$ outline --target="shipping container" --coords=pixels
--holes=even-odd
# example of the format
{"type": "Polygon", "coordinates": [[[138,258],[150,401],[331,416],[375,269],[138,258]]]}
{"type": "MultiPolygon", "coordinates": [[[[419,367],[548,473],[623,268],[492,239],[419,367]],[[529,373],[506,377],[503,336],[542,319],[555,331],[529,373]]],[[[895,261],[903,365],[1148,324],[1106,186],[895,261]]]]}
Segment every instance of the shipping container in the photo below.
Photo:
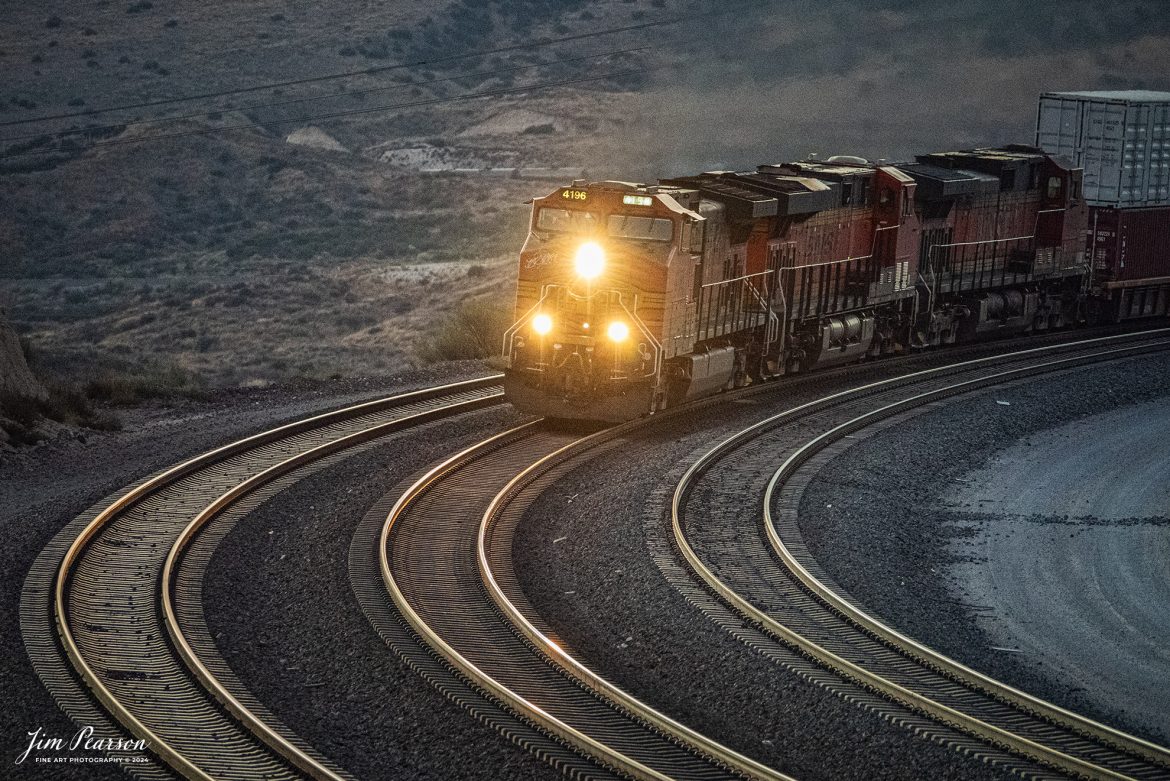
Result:
{"type": "Polygon", "coordinates": [[[1052,92],[1041,95],[1037,121],[1036,145],[1051,154],[1059,156],[1084,169],[1083,193],[1089,205],[1118,208],[1134,208],[1170,205],[1170,92],[1130,90],[1124,91],[1052,92]]]}
{"type": "Polygon", "coordinates": [[[1093,208],[1089,217],[1088,244],[1092,264],[1091,287],[1100,300],[1107,303],[1106,319],[1121,320],[1170,314],[1170,206],[1147,209],[1127,209],[1093,208]]]}

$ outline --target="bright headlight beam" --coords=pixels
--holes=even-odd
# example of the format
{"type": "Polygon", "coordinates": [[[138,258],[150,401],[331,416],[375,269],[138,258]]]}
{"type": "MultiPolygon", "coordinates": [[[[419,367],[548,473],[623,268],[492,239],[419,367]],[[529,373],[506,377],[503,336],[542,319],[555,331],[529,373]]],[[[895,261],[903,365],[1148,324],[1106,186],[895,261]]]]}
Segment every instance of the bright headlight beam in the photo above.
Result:
{"type": "Polygon", "coordinates": [[[579,277],[588,280],[596,278],[603,272],[605,265],[605,253],[602,247],[595,242],[590,241],[582,244],[578,249],[575,256],[575,270],[579,277]]]}
{"type": "Polygon", "coordinates": [[[629,329],[627,325],[620,321],[614,321],[608,326],[607,333],[610,340],[616,342],[624,341],[629,336],[629,329]]]}
{"type": "Polygon", "coordinates": [[[549,333],[552,328],[552,320],[549,315],[541,313],[536,315],[532,321],[532,329],[538,334],[543,336],[549,333]]]}

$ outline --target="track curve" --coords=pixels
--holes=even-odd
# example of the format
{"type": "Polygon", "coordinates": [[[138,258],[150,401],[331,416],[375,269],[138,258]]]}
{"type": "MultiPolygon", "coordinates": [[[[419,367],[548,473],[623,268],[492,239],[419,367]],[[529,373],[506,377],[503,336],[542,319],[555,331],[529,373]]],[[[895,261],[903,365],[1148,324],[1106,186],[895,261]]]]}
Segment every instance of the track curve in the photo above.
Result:
{"type": "Polygon", "coordinates": [[[633,698],[617,691],[545,639],[536,642],[499,613],[496,595],[485,594],[485,576],[491,589],[492,572],[487,554],[494,515],[517,480],[549,457],[606,436],[589,437],[549,430],[535,423],[501,434],[449,459],[423,476],[398,500],[383,528],[379,550],[382,576],[393,601],[415,631],[430,646],[476,686],[528,722],[596,762],[600,769],[639,779],[786,778],[675,723],[633,698]]]}
{"type": "Polygon", "coordinates": [[[839,393],[767,418],[725,440],[695,462],[676,486],[672,503],[672,524],[681,555],[697,578],[742,616],[762,626],[777,640],[801,651],[834,671],[942,724],[956,727],[990,744],[1064,773],[1093,778],[1170,778],[1170,751],[1083,718],[995,682],[898,634],[844,599],[810,573],[784,541],[784,533],[795,526],[794,504],[778,499],[783,480],[822,448],[870,423],[964,392],[1035,374],[1167,347],[1164,332],[1151,332],[1149,343],[1124,344],[1115,339],[1086,341],[1079,352],[1052,358],[1047,347],[970,363],[964,376],[962,365],[927,371],[839,393]],[[689,500],[699,481],[719,464],[724,481],[734,474],[750,504],[725,496],[725,506],[711,505],[702,521],[687,514],[689,500]],[[807,440],[769,436],[769,432],[807,416],[821,432],[807,440]],[[730,525],[746,514],[759,519],[755,534],[735,535],[730,525]],[[1012,364],[1018,364],[987,373],[985,366],[1012,364]],[[780,457],[785,458],[779,470],[766,468],[780,457]]]}
{"type": "Polygon", "coordinates": [[[137,775],[154,778],[177,774],[187,778],[268,779],[311,777],[336,781],[344,775],[249,701],[247,693],[232,691],[213,670],[227,666],[202,658],[194,649],[209,646],[189,639],[174,600],[189,584],[179,577],[182,554],[198,531],[239,500],[299,466],[414,425],[501,403],[498,378],[491,377],[396,396],[331,412],[250,437],[185,462],[150,479],[74,522],[44,551],[30,573],[22,606],[22,633],[37,672],[66,711],[78,721],[94,726],[98,735],[144,740],[158,763],[146,765],[127,753],[122,764],[137,775]],[[92,725],[95,714],[106,717],[92,725]],[[52,642],[54,624],[59,643],[52,642]]]}

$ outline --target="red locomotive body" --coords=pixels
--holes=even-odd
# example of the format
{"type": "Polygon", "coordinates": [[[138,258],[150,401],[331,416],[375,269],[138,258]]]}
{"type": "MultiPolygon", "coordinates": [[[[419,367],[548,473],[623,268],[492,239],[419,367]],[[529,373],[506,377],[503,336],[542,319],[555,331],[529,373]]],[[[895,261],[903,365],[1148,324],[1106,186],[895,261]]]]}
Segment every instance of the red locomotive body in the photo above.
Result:
{"type": "Polygon", "coordinates": [[[763,166],[752,172],[710,172],[649,186],[620,182],[576,182],[534,202],[530,234],[521,253],[515,323],[504,337],[505,393],[521,410],[554,417],[624,420],[689,399],[774,376],[914,348],[1008,331],[1051,327],[1075,317],[1083,293],[1086,210],[1080,195],[1080,172],[1030,146],[927,155],[908,165],[883,166],[852,158],[763,166]]]}
{"type": "Polygon", "coordinates": [[[919,324],[918,343],[937,345],[993,332],[1055,328],[1074,315],[1086,267],[1083,246],[1086,212],[1081,193],[1081,172],[1031,147],[1014,146],[1003,149],[925,155],[902,167],[919,181],[922,222],[920,266],[929,317],[919,324]]]}

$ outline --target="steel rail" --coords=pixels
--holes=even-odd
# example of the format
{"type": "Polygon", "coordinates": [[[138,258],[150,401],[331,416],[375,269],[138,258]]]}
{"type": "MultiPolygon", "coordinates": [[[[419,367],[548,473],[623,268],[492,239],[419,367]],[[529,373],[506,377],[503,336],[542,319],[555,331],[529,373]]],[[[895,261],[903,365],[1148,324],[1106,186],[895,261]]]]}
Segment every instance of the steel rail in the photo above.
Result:
{"type": "MultiPolygon", "coordinates": [[[[671,503],[671,522],[674,538],[684,559],[703,582],[738,612],[766,628],[769,632],[853,681],[872,688],[913,709],[921,710],[947,725],[960,727],[990,742],[1065,770],[1095,778],[1126,778],[1093,764],[1067,755],[978,720],[909,690],[821,647],[764,613],[720,580],[699,557],[688,540],[682,524],[683,507],[696,480],[724,455],[776,425],[838,402],[963,369],[1064,349],[1170,333],[1170,328],[1036,348],[939,367],[871,383],[804,403],[762,420],[714,446],[689,467],[676,486],[671,503]]],[[[1107,735],[1106,745],[1120,744],[1142,757],[1166,756],[1165,749],[1065,710],[993,680],[916,643],[908,651],[897,643],[902,636],[868,616],[869,623],[856,622],[882,637],[911,658],[924,657],[929,660],[945,660],[937,666],[963,684],[984,692],[988,688],[1024,711],[1098,740],[1107,735]],[[1066,722],[1079,725],[1078,730],[1067,726],[1066,722]]],[[[1102,360],[1150,348],[1149,342],[1086,354],[1080,354],[970,380],[913,397],[920,403],[959,387],[969,390],[1029,374],[1054,370],[1090,360],[1102,360]]],[[[778,538],[770,515],[771,491],[787,468],[796,465],[791,457],[772,478],[765,502],[766,527],[774,548],[778,538]]],[[[829,603],[828,594],[844,605],[840,613],[863,615],[800,567],[809,580],[805,584],[829,603]]],[[[785,564],[799,564],[785,547],[780,555],[785,564]]],[[[839,426],[834,429],[841,437],[849,431],[839,426]]],[[[904,401],[885,408],[906,406],[904,401]]],[[[805,448],[805,461],[812,452],[805,448]]]]}
{"type": "MultiPolygon", "coordinates": [[[[444,395],[498,386],[499,375],[431,388],[373,401],[318,415],[245,438],[185,461],[128,491],[98,513],[70,544],[54,573],[51,586],[53,619],[64,655],[100,705],[136,737],[147,741],[153,753],[169,766],[189,778],[206,779],[211,777],[140,720],[105,684],[87,660],[70,622],[68,589],[72,572],[89,545],[112,520],[157,492],[202,469],[249,450],[328,425],[394,406],[435,399],[444,395]]],[[[217,693],[214,677],[192,651],[176,620],[171,585],[180,551],[173,547],[167,559],[166,602],[164,622],[183,662],[226,709],[248,729],[261,723],[257,737],[279,753],[287,748],[285,739],[263,724],[263,720],[244,707],[225,689],[217,693]]],[[[311,756],[285,757],[304,772],[320,772],[320,766],[311,756]]],[[[217,500],[215,510],[206,509],[200,525],[238,499],[242,493],[229,498],[226,493],[217,500]]],[[[197,529],[193,523],[184,530],[184,538],[189,540],[197,529]]],[[[272,471],[267,479],[274,479],[279,475],[272,471]]],[[[328,455],[323,450],[317,457],[328,455]]],[[[295,467],[290,463],[285,471],[295,467]]]]}
{"type": "MultiPolygon", "coordinates": [[[[396,607],[420,640],[446,660],[460,675],[520,717],[594,761],[600,762],[631,778],[661,781],[672,776],[598,739],[516,691],[459,651],[416,610],[394,574],[390,553],[395,525],[426,493],[447,477],[492,451],[535,434],[539,420],[496,435],[446,459],[423,475],[397,499],[381,530],[378,557],[383,582],[396,607]]],[[[529,631],[519,631],[506,620],[520,614],[500,615],[494,595],[483,603],[502,624],[530,649],[550,661],[563,677],[625,718],[645,726],[664,741],[731,775],[775,781],[790,781],[787,777],[737,753],[667,717],[593,673],[545,637],[535,644],[529,631]]],[[[529,477],[544,464],[615,437],[629,428],[647,425],[644,419],[584,436],[559,447],[522,470],[521,476],[529,477]]],[[[509,495],[518,482],[514,475],[502,490],[490,494],[489,506],[476,530],[477,548],[481,553],[483,520],[491,518],[501,506],[501,497],[509,495]]],[[[486,575],[480,570],[479,589],[499,588],[489,568],[486,575]]],[[[532,626],[520,616],[522,625],[532,626]]]]}
{"type": "MultiPolygon", "coordinates": [[[[201,781],[213,781],[210,776],[136,716],[132,709],[110,690],[87,660],[74,631],[68,612],[69,601],[68,588],[73,570],[89,545],[105,527],[126,510],[161,490],[202,469],[247,451],[289,437],[367,414],[413,403],[437,399],[452,394],[489,388],[500,384],[498,375],[421,390],[363,403],[321,414],[241,439],[185,461],[144,482],[128,491],[100,512],[81,532],[66,551],[54,577],[52,604],[54,619],[62,649],[82,681],[106,710],[135,737],[146,741],[152,753],[184,777],[201,781]]],[[[294,748],[297,756],[293,763],[317,764],[311,758],[294,748]]],[[[244,724],[259,719],[253,715],[244,724]]]]}
{"type": "Polygon", "coordinates": [[[545,635],[525,616],[507,596],[495,576],[489,559],[487,541],[489,530],[505,507],[521,489],[558,464],[566,460],[570,454],[577,455],[620,434],[616,429],[610,429],[596,433],[544,456],[511,479],[493,498],[482,518],[477,536],[477,559],[481,578],[495,604],[532,644],[567,670],[576,678],[603,697],[617,702],[663,733],[698,747],[721,763],[749,778],[789,781],[793,779],[741,754],[674,720],[599,676],[545,635]]]}
{"type": "Polygon", "coordinates": [[[944,398],[1038,371],[1052,370],[1084,360],[1106,360],[1144,348],[1137,346],[1116,348],[1082,357],[1071,357],[1040,364],[1033,369],[1016,369],[954,384],[945,388],[927,392],[883,406],[837,426],[808,441],[786,459],[769,480],[763,500],[764,527],[771,546],[783,562],[809,590],[851,621],[911,656],[916,656],[955,679],[1085,736],[1097,739],[1113,747],[1170,768],[1170,749],[1093,720],[1029,694],[992,678],[925,646],[888,626],[875,617],[858,608],[821,582],[793,555],[778,533],[771,509],[772,499],[778,486],[814,453],[847,434],[937,398],[944,398]]]}
{"type": "Polygon", "coordinates": [[[296,747],[237,699],[206,666],[192,647],[179,622],[174,601],[175,580],[180,556],[193,540],[200,529],[242,498],[295,469],[364,443],[429,422],[498,404],[501,396],[496,395],[460,402],[377,425],[331,441],[302,452],[250,477],[219,497],[196,516],[180,534],[170,549],[162,570],[162,605],[166,627],[172,641],[188,668],[225,707],[271,748],[314,778],[326,781],[344,781],[341,777],[296,747]]]}
{"type": "Polygon", "coordinates": [[[384,583],[396,607],[419,636],[453,665],[460,674],[539,728],[576,747],[588,755],[603,759],[628,776],[647,781],[669,781],[669,777],[609,747],[559,719],[515,692],[479,668],[453,647],[422,618],[409,602],[394,576],[388,553],[392,529],[399,518],[420,496],[450,471],[496,445],[534,430],[542,422],[538,419],[493,436],[454,455],[434,467],[415,482],[397,501],[390,512],[379,539],[379,565],[384,583]]]}

